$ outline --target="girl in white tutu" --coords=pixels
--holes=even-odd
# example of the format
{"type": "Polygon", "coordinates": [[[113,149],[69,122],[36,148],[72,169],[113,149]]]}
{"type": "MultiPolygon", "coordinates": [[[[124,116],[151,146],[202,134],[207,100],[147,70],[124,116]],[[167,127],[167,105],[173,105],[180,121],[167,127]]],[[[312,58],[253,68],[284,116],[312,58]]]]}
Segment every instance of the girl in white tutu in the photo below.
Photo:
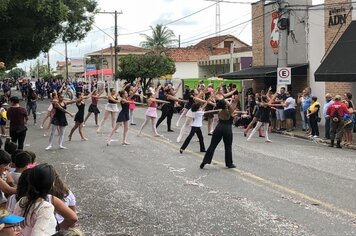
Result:
{"type": "Polygon", "coordinates": [[[106,120],[111,116],[112,126],[112,128],[114,128],[116,123],[116,113],[118,112],[118,108],[117,104],[120,103],[120,102],[116,93],[115,89],[111,88],[113,89],[110,89],[110,94],[108,97],[108,102],[105,107],[105,111],[104,116],[97,130],[97,133],[99,133],[106,120]]]}

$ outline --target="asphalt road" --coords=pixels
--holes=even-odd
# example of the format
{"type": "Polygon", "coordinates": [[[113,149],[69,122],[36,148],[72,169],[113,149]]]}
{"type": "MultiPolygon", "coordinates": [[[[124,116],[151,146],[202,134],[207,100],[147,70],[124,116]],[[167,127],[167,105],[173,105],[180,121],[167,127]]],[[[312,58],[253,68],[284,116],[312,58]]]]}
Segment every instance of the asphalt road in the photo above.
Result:
{"type": "MultiPolygon", "coordinates": [[[[96,134],[96,128],[92,117],[83,131],[90,140],[81,142],[77,130],[70,142],[65,142],[66,150],[58,150],[56,144],[51,152],[44,150],[48,143],[48,137],[44,137],[39,125],[34,126],[31,117],[25,148],[37,152],[39,162],[47,162],[54,165],[76,196],[80,226],[87,235],[258,235],[356,235],[356,156],[354,151],[327,147],[309,141],[271,134],[272,143],[265,143],[263,139],[256,137],[249,142],[243,137],[241,129],[234,128],[233,158],[237,169],[225,169],[224,164],[224,149],[221,143],[215,153],[213,165],[208,165],[202,170],[198,168],[203,156],[199,151],[199,145],[194,139],[182,156],[179,152],[180,145],[175,142],[179,130],[174,126],[175,133],[166,133],[165,121],[158,129],[165,136],[160,138],[153,137],[149,124],[143,136],[137,137],[138,126],[130,126],[129,146],[121,146],[122,128],[115,138],[119,140],[107,148],[105,139],[110,129],[110,122],[105,123],[102,134],[96,134]]],[[[48,101],[38,103],[38,121],[42,120],[48,106],[48,101]]],[[[145,108],[138,108],[135,112],[136,124],[142,124],[145,108]]],[[[205,127],[203,129],[206,147],[211,142],[205,127]]],[[[74,122],[70,119],[70,125],[66,131],[66,138],[74,122]]],[[[69,107],[71,111],[76,112],[76,105],[69,107]]],[[[174,124],[178,116],[174,115],[174,124]]],[[[103,111],[103,102],[100,107],[103,111]]]]}

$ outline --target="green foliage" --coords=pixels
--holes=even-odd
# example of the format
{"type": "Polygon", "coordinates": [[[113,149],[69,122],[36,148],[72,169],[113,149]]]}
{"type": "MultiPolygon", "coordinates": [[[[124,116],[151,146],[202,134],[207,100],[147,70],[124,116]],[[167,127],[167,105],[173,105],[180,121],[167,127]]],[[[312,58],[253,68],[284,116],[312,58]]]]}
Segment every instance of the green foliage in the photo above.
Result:
{"type": "Polygon", "coordinates": [[[35,66],[30,69],[30,73],[31,77],[42,78],[47,75],[49,74],[48,71],[48,67],[49,66],[40,64],[38,60],[37,61],[37,62],[35,66]]]}
{"type": "Polygon", "coordinates": [[[48,81],[53,80],[56,78],[51,74],[45,74],[42,78],[45,82],[50,82],[48,81]]]}
{"type": "Polygon", "coordinates": [[[60,38],[65,41],[69,42],[83,39],[87,31],[89,31],[92,24],[97,5],[96,0],[10,0],[0,0],[0,60],[5,62],[8,69],[13,67],[16,63],[20,61],[37,57],[40,52],[48,51],[56,40],[60,38]]]}
{"type": "Polygon", "coordinates": [[[8,76],[10,78],[12,78],[16,80],[26,75],[26,72],[21,68],[13,68],[13,69],[9,71],[8,76]]]}
{"type": "Polygon", "coordinates": [[[145,34],[142,34],[143,37],[145,37],[145,41],[141,42],[140,45],[145,48],[150,49],[156,54],[160,54],[166,50],[166,48],[171,47],[173,43],[177,42],[178,41],[174,39],[175,35],[173,31],[169,29],[165,26],[158,24],[154,29],[151,25],[152,32],[152,36],[149,36],[145,34]]]}
{"type": "Polygon", "coordinates": [[[176,68],[173,60],[165,56],[161,55],[129,55],[121,58],[119,63],[120,67],[120,71],[115,75],[122,80],[125,80],[129,82],[133,82],[136,78],[140,78],[142,81],[142,85],[145,92],[148,85],[153,78],[158,78],[164,75],[171,74],[175,73],[176,68]]]}
{"type": "Polygon", "coordinates": [[[64,79],[63,75],[59,74],[55,76],[54,79],[56,80],[63,81],[64,79]]]}

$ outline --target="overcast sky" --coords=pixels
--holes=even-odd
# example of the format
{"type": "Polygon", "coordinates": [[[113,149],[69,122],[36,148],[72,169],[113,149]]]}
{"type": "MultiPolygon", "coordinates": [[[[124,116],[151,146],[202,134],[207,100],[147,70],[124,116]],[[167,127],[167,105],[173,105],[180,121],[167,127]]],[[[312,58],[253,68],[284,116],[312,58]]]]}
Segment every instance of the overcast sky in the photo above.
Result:
{"type": "MultiPolygon", "coordinates": [[[[175,23],[167,25],[168,28],[172,29],[176,36],[180,35],[182,48],[196,43],[205,38],[215,36],[215,32],[216,26],[215,22],[216,8],[213,1],[199,0],[98,0],[100,11],[118,11],[123,13],[118,16],[118,44],[127,44],[138,46],[144,39],[140,34],[134,32],[149,30],[142,33],[150,34],[149,27],[158,24],[165,24],[194,13],[201,10],[202,11],[175,23]]],[[[109,47],[110,43],[114,43],[113,39],[114,35],[114,15],[108,14],[98,14],[95,18],[95,25],[92,30],[83,41],[68,44],[68,58],[81,58],[87,53],[109,47]]],[[[252,42],[251,22],[243,23],[251,19],[251,4],[220,3],[220,8],[221,30],[224,30],[219,34],[232,34],[248,44],[252,42]]],[[[65,60],[64,53],[64,45],[61,43],[57,43],[50,52],[50,62],[53,69],[56,65],[56,61],[65,60]]],[[[28,71],[31,65],[35,64],[36,59],[30,60],[18,65],[28,71]]],[[[237,2],[256,2],[253,0],[230,0],[237,2]]],[[[40,62],[47,63],[42,53],[39,57],[40,62]]],[[[319,4],[325,2],[322,0],[313,0],[313,4],[319,4]]]]}

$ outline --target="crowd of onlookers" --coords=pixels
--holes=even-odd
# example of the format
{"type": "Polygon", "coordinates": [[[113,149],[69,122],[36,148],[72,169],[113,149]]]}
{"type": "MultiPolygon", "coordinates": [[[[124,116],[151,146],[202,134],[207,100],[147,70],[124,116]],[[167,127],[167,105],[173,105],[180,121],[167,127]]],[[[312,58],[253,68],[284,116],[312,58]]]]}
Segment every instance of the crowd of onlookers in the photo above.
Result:
{"type": "Polygon", "coordinates": [[[6,138],[4,149],[0,149],[0,171],[1,175],[0,182],[0,235],[12,236],[13,235],[35,236],[50,235],[69,235],[76,236],[84,235],[77,229],[73,229],[78,219],[76,212],[76,200],[74,195],[68,187],[62,180],[52,165],[45,163],[38,163],[36,159],[36,154],[30,151],[19,149],[17,145],[6,138]]]}
{"type": "MultiPolygon", "coordinates": [[[[236,125],[245,127],[245,135],[261,118],[260,107],[269,107],[269,122],[271,131],[283,131],[290,132],[296,129],[297,125],[297,120],[301,121],[302,125],[301,129],[311,138],[320,138],[319,125],[324,120],[325,128],[325,132],[321,138],[332,140],[330,146],[334,146],[335,142],[337,147],[340,148],[342,144],[346,146],[352,144],[352,133],[355,127],[354,113],[356,113],[352,100],[352,93],[345,93],[343,96],[337,95],[326,94],[323,106],[318,98],[312,95],[310,88],[306,88],[294,98],[290,92],[281,87],[277,93],[268,90],[268,92],[254,93],[251,88],[246,94],[246,105],[247,114],[241,116],[236,125]],[[263,101],[264,96],[267,100],[263,101]]],[[[260,129],[260,137],[262,133],[260,129]]]]}

